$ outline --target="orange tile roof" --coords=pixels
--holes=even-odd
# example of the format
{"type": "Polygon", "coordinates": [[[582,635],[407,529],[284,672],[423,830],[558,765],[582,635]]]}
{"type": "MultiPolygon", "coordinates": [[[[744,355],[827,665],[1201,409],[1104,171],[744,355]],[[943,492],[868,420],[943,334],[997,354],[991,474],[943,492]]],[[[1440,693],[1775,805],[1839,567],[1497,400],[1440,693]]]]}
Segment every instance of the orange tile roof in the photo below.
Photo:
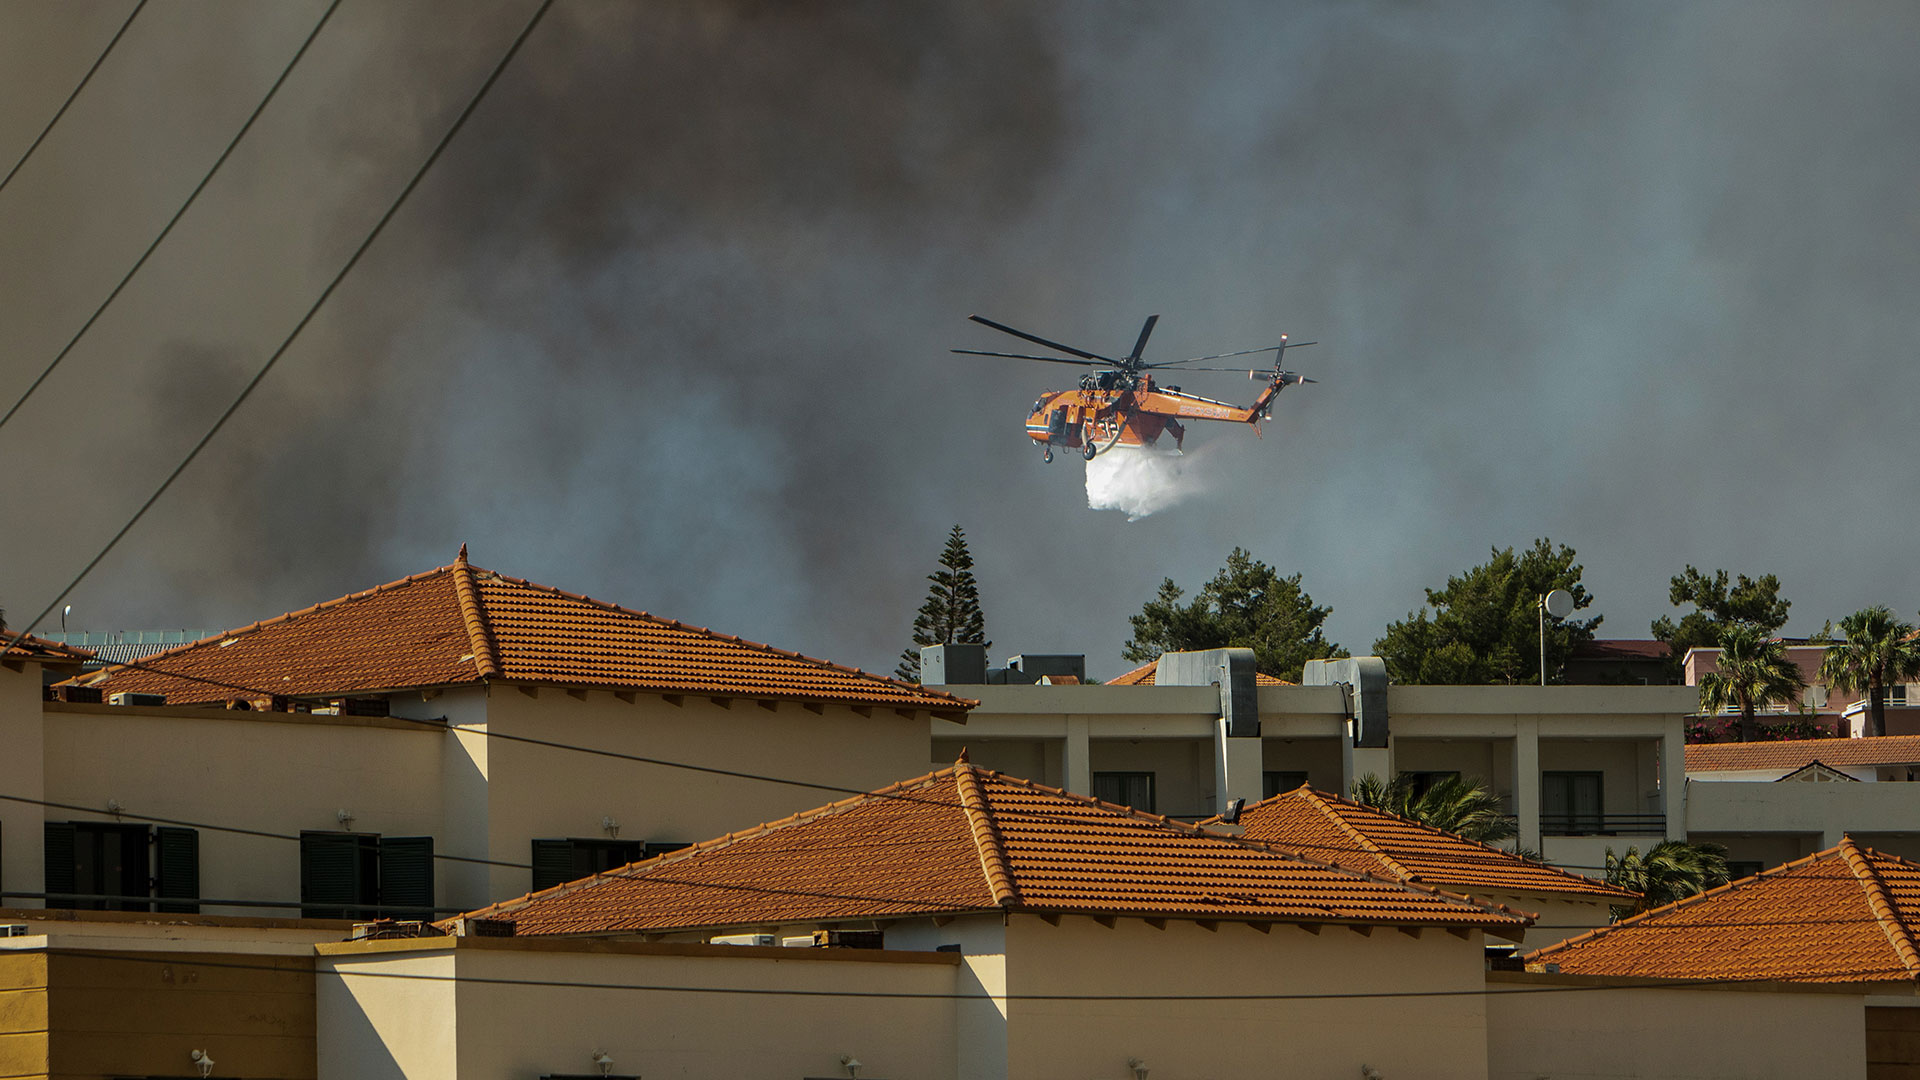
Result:
{"type": "Polygon", "coordinates": [[[501,681],[621,690],[737,696],[929,710],[949,718],[962,718],[973,701],[494,573],[468,564],[464,546],[454,564],[153,655],[136,667],[111,667],[81,680],[106,690],[165,694],[171,703],[197,703],[269,695],[309,697],[501,681]]]}
{"type": "Polygon", "coordinates": [[[93,659],[95,654],[90,650],[66,645],[29,634],[22,635],[17,631],[0,629],[0,646],[4,646],[5,658],[16,661],[82,662],[93,659]],[[18,643],[13,643],[16,636],[20,637],[18,643]]]}
{"type": "Polygon", "coordinates": [[[1562,973],[1650,978],[1811,982],[1920,981],[1920,956],[1914,945],[1920,914],[1920,865],[1858,846],[1849,838],[1836,847],[1531,953],[1526,958],[1529,970],[1546,970],[1549,963],[1562,973]]]}
{"type": "Polygon", "coordinates": [[[1577,896],[1595,899],[1637,900],[1638,895],[1584,876],[1570,873],[1374,808],[1304,786],[1244,808],[1239,820],[1244,837],[1359,871],[1400,880],[1472,892],[1519,892],[1577,896]]]}
{"type": "MultiPolygon", "coordinates": [[[[1157,661],[1156,660],[1107,681],[1107,685],[1156,685],[1157,661]]],[[[1257,686],[1297,685],[1292,682],[1261,673],[1256,673],[1255,680],[1257,686]]]]}
{"type": "Polygon", "coordinates": [[[1503,907],[1346,869],[970,765],[963,759],[954,766],[881,790],[475,912],[476,917],[511,919],[518,935],[611,934],[962,913],[1070,913],[1263,922],[1394,924],[1484,929],[1511,938],[1531,919],[1503,907]]]}
{"type": "Polygon", "coordinates": [[[1685,766],[1688,773],[1733,770],[1798,769],[1817,760],[1833,768],[1868,765],[1920,763],[1920,735],[1898,735],[1860,738],[1839,738],[1738,743],[1689,744],[1685,749],[1685,766]]]}

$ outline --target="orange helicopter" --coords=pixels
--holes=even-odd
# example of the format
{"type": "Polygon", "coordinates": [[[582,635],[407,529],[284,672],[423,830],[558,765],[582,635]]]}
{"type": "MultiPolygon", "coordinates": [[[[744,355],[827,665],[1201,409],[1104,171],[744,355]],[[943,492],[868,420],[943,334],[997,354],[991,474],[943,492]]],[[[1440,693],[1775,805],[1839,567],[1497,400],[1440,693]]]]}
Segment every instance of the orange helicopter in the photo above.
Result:
{"type": "Polygon", "coordinates": [[[1036,401],[1026,422],[1026,434],[1043,447],[1043,461],[1052,462],[1054,446],[1077,449],[1087,461],[1117,446],[1153,447],[1163,432],[1172,434],[1178,449],[1185,435],[1182,418],[1249,423],[1259,435],[1259,421],[1270,418],[1272,401],[1286,386],[1317,382],[1281,368],[1285,348],[1310,346],[1316,342],[1290,343],[1283,334],[1279,345],[1157,363],[1144,363],[1140,356],[1160,316],[1149,315],[1129,356],[1117,360],[1054,342],[973,314],[971,320],[1072,357],[1046,356],[954,348],[954,353],[1078,365],[1103,369],[1081,375],[1078,390],[1046,392],[1036,401]],[[1245,371],[1250,379],[1267,378],[1268,384],[1250,406],[1242,406],[1183,392],[1179,386],[1157,385],[1151,372],[1161,369],[1189,372],[1245,371]],[[1274,350],[1276,360],[1271,371],[1240,368],[1196,368],[1183,365],[1274,350]]]}

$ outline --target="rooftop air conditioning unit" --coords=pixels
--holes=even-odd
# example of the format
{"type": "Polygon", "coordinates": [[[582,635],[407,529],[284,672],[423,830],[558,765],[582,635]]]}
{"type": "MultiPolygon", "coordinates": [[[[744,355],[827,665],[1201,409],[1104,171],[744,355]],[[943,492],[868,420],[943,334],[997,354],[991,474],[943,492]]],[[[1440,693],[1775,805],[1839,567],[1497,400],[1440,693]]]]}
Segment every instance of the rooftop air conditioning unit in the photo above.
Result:
{"type": "Polygon", "coordinates": [[[454,936],[470,937],[513,937],[516,933],[515,923],[508,919],[496,919],[465,917],[454,922],[454,936]]]}
{"type": "Polygon", "coordinates": [[[884,936],[881,930],[817,930],[807,935],[783,937],[780,944],[787,947],[821,947],[879,949],[884,948],[884,936]]]}
{"type": "Polygon", "coordinates": [[[417,920],[381,920],[354,924],[348,940],[378,940],[444,937],[446,932],[431,923],[417,920]]]}
{"type": "Polygon", "coordinates": [[[165,694],[158,694],[122,691],[109,694],[106,703],[116,706],[137,706],[144,707],[163,706],[168,702],[165,694]]]}
{"type": "Polygon", "coordinates": [[[716,936],[710,939],[709,943],[715,945],[772,947],[780,945],[780,941],[775,935],[767,933],[744,933],[716,936]]]}
{"type": "Polygon", "coordinates": [[[59,687],[62,700],[71,703],[101,703],[103,699],[102,692],[98,687],[80,686],[59,687]]]}

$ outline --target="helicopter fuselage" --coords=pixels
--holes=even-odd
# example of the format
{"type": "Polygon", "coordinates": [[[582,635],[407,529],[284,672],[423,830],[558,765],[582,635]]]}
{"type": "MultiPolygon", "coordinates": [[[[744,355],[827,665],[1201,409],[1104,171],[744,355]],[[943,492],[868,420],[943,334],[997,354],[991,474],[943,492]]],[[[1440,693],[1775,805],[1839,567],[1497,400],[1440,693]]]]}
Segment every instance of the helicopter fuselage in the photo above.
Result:
{"type": "Polygon", "coordinates": [[[1045,392],[1035,403],[1026,421],[1026,432],[1035,443],[1050,448],[1093,449],[1096,454],[1115,446],[1154,447],[1163,433],[1171,434],[1178,449],[1186,433],[1181,419],[1248,423],[1255,426],[1266,417],[1269,402],[1287,383],[1277,377],[1249,407],[1182,392],[1178,386],[1155,386],[1151,375],[1103,372],[1085,377],[1079,390],[1045,392]]]}

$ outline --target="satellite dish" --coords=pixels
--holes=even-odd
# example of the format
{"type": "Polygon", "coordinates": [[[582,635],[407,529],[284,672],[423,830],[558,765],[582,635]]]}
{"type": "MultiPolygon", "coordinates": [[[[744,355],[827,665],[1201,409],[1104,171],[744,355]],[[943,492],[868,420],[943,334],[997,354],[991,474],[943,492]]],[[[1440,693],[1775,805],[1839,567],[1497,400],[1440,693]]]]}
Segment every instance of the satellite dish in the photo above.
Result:
{"type": "Polygon", "coordinates": [[[1543,602],[1546,613],[1556,619],[1564,619],[1574,612],[1575,604],[1574,598],[1568,590],[1559,589],[1554,589],[1546,595],[1543,602]]]}

